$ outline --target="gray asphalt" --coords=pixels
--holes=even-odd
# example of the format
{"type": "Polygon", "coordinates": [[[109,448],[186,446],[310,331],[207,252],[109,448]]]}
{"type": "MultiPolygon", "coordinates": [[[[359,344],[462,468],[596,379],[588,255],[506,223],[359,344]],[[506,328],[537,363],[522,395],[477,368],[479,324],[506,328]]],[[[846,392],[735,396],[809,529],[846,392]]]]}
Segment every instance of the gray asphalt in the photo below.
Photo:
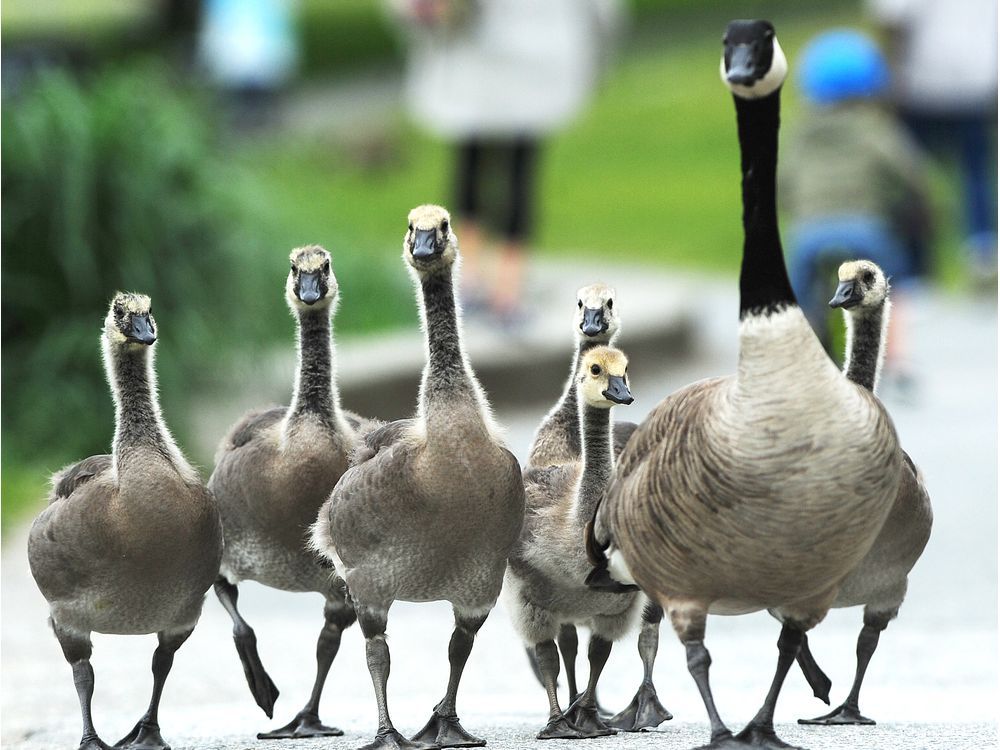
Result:
{"type": "MultiPolygon", "coordinates": [[[[911,577],[909,596],[898,619],[884,634],[862,694],[862,711],[880,721],[877,727],[823,729],[797,726],[794,719],[825,713],[798,673],[791,673],[777,711],[778,731],[787,741],[811,748],[984,748],[997,746],[996,712],[997,700],[997,311],[994,303],[924,292],[913,296],[905,309],[915,390],[907,395],[887,386],[884,395],[906,448],[925,473],[935,508],[935,529],[926,552],[911,577]]],[[[257,630],[262,658],[282,691],[273,723],[250,700],[231,641],[229,618],[211,597],[198,630],[179,653],[164,696],[160,717],[164,735],[176,748],[290,748],[294,742],[256,742],[254,732],[288,721],[304,701],[312,680],[314,645],[322,617],[319,596],[276,592],[248,583],[241,587],[244,614],[257,630]]],[[[2,556],[2,746],[24,750],[75,747],[80,737],[79,714],[70,671],[45,623],[46,607],[27,573],[23,529],[7,535],[2,556]]],[[[485,624],[469,662],[458,703],[464,726],[498,749],[544,746],[532,738],[544,720],[545,701],[504,612],[499,607],[485,624]]],[[[450,614],[446,604],[399,604],[390,613],[389,639],[394,665],[389,687],[392,715],[401,732],[414,732],[422,726],[446,685],[450,614]]],[[[707,644],[713,654],[713,688],[724,719],[737,729],[753,715],[771,679],[777,630],[767,614],[710,619],[707,644]]],[[[630,368],[637,402],[618,416],[636,420],[665,394],[691,380],[732,371],[735,360],[735,295],[728,284],[692,280],[694,297],[703,310],[696,354],[682,362],[644,360],[630,368]]],[[[95,636],[95,722],[105,741],[113,742],[126,733],[144,710],[150,685],[149,664],[155,638],[95,636]]],[[[684,666],[683,651],[669,630],[664,628],[655,676],[662,701],[677,717],[656,732],[592,740],[585,747],[692,747],[708,740],[703,707],[684,666]]],[[[304,747],[353,748],[369,740],[375,726],[375,712],[360,631],[353,627],[345,636],[327,688],[322,716],[348,733],[340,739],[299,741],[304,747]]],[[[862,620],[859,609],[832,612],[809,638],[817,659],[833,680],[833,701],[841,701],[853,677],[855,639],[862,620]]],[[[633,639],[617,645],[602,679],[601,702],[616,710],[630,699],[641,673],[633,639]]],[[[523,455],[545,403],[499,413],[514,451],[523,455]]],[[[620,345],[628,351],[627,328],[620,345]]]]}

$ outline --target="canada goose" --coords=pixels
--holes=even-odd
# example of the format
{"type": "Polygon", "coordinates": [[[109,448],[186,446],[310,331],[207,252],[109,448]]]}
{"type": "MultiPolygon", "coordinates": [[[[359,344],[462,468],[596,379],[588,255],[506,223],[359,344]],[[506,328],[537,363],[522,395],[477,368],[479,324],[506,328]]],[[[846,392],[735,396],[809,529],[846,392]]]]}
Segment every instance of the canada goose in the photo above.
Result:
{"type": "Polygon", "coordinates": [[[461,727],[455,710],[458,686],[475,637],[500,594],[507,557],[518,536],[524,515],[524,490],[519,463],[502,442],[486,398],[464,353],[453,279],[458,259],[458,247],[447,210],[426,204],[411,210],[402,253],[417,286],[427,351],[416,418],[387,424],[366,434],[351,469],[345,473],[322,508],[313,530],[313,546],[331,561],[346,582],[366,640],[367,659],[375,689],[379,715],[378,735],[367,748],[485,745],[461,727]],[[452,603],[456,625],[449,645],[450,677],[444,699],[436,705],[429,723],[409,742],[394,729],[385,703],[390,654],[385,638],[388,609],[395,600],[424,602],[444,599],[452,603]]]}
{"type": "Polygon", "coordinates": [[[160,733],[157,707],[176,652],[192,632],[200,616],[204,596],[217,573],[223,545],[221,521],[212,497],[179,449],[163,421],[157,395],[153,356],[156,328],[147,295],[117,293],[106,316],[101,343],[105,368],[115,403],[115,432],[111,455],[94,455],[53,475],[48,506],[36,518],[29,533],[28,556],[34,580],[49,603],[53,630],[72,669],[84,723],[80,750],[109,750],[94,728],[90,710],[94,687],[91,632],[118,634],[158,634],[158,645],[152,658],[153,692],[147,712],[117,747],[169,750],[160,733]]]}
{"type": "Polygon", "coordinates": [[[529,468],[524,475],[527,513],[518,543],[510,557],[505,589],[509,611],[524,642],[534,649],[549,701],[549,722],[538,735],[539,739],[591,737],[616,733],[597,715],[595,688],[614,641],[622,637],[633,623],[640,603],[637,593],[624,594],[590,590],[584,584],[588,561],[580,539],[608,482],[613,465],[610,411],[613,405],[633,402],[627,383],[627,359],[619,350],[598,346],[583,353],[575,383],[579,407],[578,426],[583,455],[577,461],[543,468],[529,468]],[[562,624],[587,624],[592,632],[588,653],[591,666],[588,687],[564,716],[555,693],[559,662],[554,640],[562,624]]]}
{"type": "Polygon", "coordinates": [[[318,707],[328,672],[339,649],[342,632],[357,619],[346,598],[342,581],[336,578],[328,564],[308,548],[308,531],[319,509],[347,467],[356,436],[350,420],[357,424],[357,417],[342,411],[335,381],[331,329],[339,291],[328,251],[316,245],[293,249],[285,285],[285,298],[297,322],[298,366],[291,405],[250,412],[230,430],[217,451],[216,466],[208,484],[219,502],[227,542],[215,593],[234,621],[234,639],[253,695],[270,718],[278,692],[258,658],[255,634],[237,610],[238,582],[249,579],[285,591],[314,591],[325,596],[324,623],[316,647],[317,671],[312,691],[306,704],[288,725],[258,735],[259,739],[295,738],[342,735],[342,730],[322,724],[318,707]]]}
{"type": "MultiPolygon", "coordinates": [[[[908,574],[922,554],[930,535],[933,516],[929,497],[920,471],[904,452],[905,465],[894,505],[868,553],[844,581],[832,606],[838,608],[864,605],[864,625],[857,641],[857,664],[854,682],[845,702],[830,713],[814,719],[799,721],[803,724],[835,725],[876,723],[860,713],[858,702],[860,690],[868,664],[878,644],[880,634],[897,615],[906,593],[908,574]]],[[[881,269],[871,261],[853,261],[842,264],[839,269],[839,285],[829,305],[843,308],[848,332],[844,372],[849,379],[870,390],[877,386],[890,310],[889,285],[881,269]]],[[[818,684],[829,689],[829,681],[816,664],[804,637],[799,655],[800,665],[815,690],[818,684]]]]}
{"type": "Polygon", "coordinates": [[[784,747],[773,730],[773,715],[778,694],[805,632],[819,622],[836,598],[841,580],[863,559],[893,505],[903,464],[892,422],[873,394],[844,378],[824,352],[798,306],[787,277],[778,230],[775,200],[780,88],[788,68],[771,24],[765,21],[733,21],[726,30],[721,73],[734,96],[741,152],[744,241],[740,286],[739,360],[736,375],[693,383],[663,400],[629,440],[590,533],[587,547],[602,549],[617,580],[634,582],[663,607],[687,651],[688,668],[699,689],[711,723],[712,747],[784,747]],[[776,609],[783,621],[776,672],[761,709],[735,739],[716,711],[708,679],[709,654],[703,643],[708,613],[740,615],[762,609],[776,609]]]}

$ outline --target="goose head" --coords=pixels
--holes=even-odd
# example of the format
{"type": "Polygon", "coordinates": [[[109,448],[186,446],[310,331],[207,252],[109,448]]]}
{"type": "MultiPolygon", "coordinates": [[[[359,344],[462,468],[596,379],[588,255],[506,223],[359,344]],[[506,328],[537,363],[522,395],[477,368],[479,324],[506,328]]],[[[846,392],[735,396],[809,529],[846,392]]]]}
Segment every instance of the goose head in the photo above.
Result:
{"type": "Polygon", "coordinates": [[[880,307],[885,303],[889,290],[888,280],[879,266],[869,260],[857,260],[843,263],[838,270],[838,288],[829,303],[831,308],[842,308],[846,310],[857,308],[859,312],[880,307]]]}
{"type": "Polygon", "coordinates": [[[421,277],[442,273],[454,265],[458,254],[457,238],[452,230],[450,216],[447,210],[439,206],[427,204],[415,208],[408,214],[408,225],[403,244],[403,258],[421,277]]]}
{"type": "Polygon", "coordinates": [[[149,297],[143,294],[118,292],[113,299],[105,320],[104,335],[110,344],[121,347],[132,346],[138,347],[151,346],[156,340],[156,325],[151,313],[151,302],[149,297]]]}
{"type": "Polygon", "coordinates": [[[780,88],[786,77],[788,68],[786,59],[776,37],[773,25],[765,20],[734,20],[728,24],[723,40],[723,54],[720,64],[720,74],[723,81],[735,95],[745,99],[755,99],[768,96],[780,88]]]}
{"type": "Polygon", "coordinates": [[[600,346],[587,351],[582,358],[577,381],[582,403],[598,408],[610,408],[617,404],[631,404],[634,400],[627,382],[628,359],[620,350],[605,346],[600,346]]]}
{"type": "Polygon", "coordinates": [[[600,282],[580,288],[577,293],[577,307],[574,330],[580,340],[588,340],[599,343],[606,344],[613,340],[619,331],[619,323],[618,312],[615,306],[615,289],[600,282]]]}
{"type": "Polygon", "coordinates": [[[329,253],[317,244],[293,249],[289,256],[290,269],[286,282],[286,298],[293,311],[311,308],[324,309],[337,298],[339,287],[331,268],[331,258],[329,253]]]}

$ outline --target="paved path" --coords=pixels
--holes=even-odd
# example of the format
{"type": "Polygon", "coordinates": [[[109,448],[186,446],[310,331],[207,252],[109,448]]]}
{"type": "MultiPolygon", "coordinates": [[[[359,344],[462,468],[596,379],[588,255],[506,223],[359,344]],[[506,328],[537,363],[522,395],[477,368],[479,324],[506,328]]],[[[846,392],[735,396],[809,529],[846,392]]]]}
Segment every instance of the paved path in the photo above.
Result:
{"type": "MultiPolygon", "coordinates": [[[[909,311],[913,364],[920,388],[910,404],[885,395],[905,446],[925,472],[935,505],[936,525],[929,547],[912,575],[908,602],[881,640],[862,697],[863,711],[881,721],[875,728],[816,729],[796,726],[794,719],[825,712],[798,674],[791,674],[777,712],[780,733],[789,741],[818,749],[985,748],[998,744],[994,719],[997,702],[996,496],[997,334],[995,305],[930,294],[914,298],[909,311]]],[[[257,630],[262,656],[282,692],[275,722],[268,722],[250,700],[231,641],[229,620],[211,597],[198,630],[179,653],[161,708],[161,725],[175,748],[281,748],[292,744],[255,742],[254,732],[287,721],[304,701],[312,677],[314,642],[322,619],[319,596],[283,594],[245,583],[241,600],[245,615],[257,630]]],[[[45,622],[45,606],[27,574],[23,531],[5,539],[2,561],[2,746],[22,750],[74,747],[79,738],[79,716],[70,673],[45,622]]],[[[532,677],[504,612],[498,609],[485,624],[468,666],[459,705],[465,727],[488,738],[492,748],[548,747],[532,739],[544,717],[545,697],[532,677]]],[[[389,634],[393,658],[390,696],[393,718],[402,731],[415,731],[423,724],[446,683],[450,614],[446,605],[400,604],[390,613],[389,634]]],[[[777,629],[766,614],[735,618],[711,618],[707,642],[713,654],[713,684],[723,717],[737,729],[753,715],[771,678],[777,629]]],[[[695,296],[704,310],[696,352],[681,362],[648,357],[631,369],[636,400],[627,417],[637,419],[666,393],[694,379],[733,371],[736,300],[728,285],[698,281],[695,296]]],[[[95,636],[96,722],[106,741],[113,742],[130,729],[147,704],[153,638],[95,636]]],[[[662,700],[677,718],[657,732],[595,740],[585,747],[686,748],[708,740],[703,708],[684,666],[683,650],[665,628],[655,675],[662,700]]],[[[376,721],[360,631],[353,627],[346,635],[325,695],[323,717],[348,731],[345,738],[302,742],[301,747],[354,748],[369,738],[376,721]]],[[[834,681],[833,700],[841,700],[851,681],[860,610],[833,611],[810,637],[815,655],[834,681]]],[[[630,699],[641,671],[632,640],[616,646],[602,681],[601,698],[608,707],[619,708],[630,699]]],[[[513,448],[522,456],[545,404],[501,411],[513,448]]]]}

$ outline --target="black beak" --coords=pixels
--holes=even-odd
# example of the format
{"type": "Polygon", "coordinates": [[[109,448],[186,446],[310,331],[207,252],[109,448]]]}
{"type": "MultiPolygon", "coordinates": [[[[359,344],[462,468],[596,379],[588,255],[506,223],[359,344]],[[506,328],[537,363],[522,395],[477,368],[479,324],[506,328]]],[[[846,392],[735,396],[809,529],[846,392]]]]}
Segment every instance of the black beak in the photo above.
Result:
{"type": "Polygon", "coordinates": [[[132,331],[130,337],[140,343],[147,345],[151,345],[157,340],[148,314],[141,315],[132,315],[131,318],[132,331]]]}
{"type": "Polygon", "coordinates": [[[619,376],[609,375],[608,380],[608,388],[602,392],[603,396],[614,403],[627,405],[632,403],[634,399],[626,382],[624,376],[619,376]]]}
{"type": "Polygon", "coordinates": [[[731,84],[750,86],[755,82],[755,67],[753,55],[753,48],[747,44],[737,44],[732,49],[726,73],[727,81],[731,84]]]}
{"type": "Polygon", "coordinates": [[[580,325],[580,329],[584,335],[591,337],[607,331],[608,325],[604,317],[604,312],[603,308],[584,308],[583,313],[583,319],[580,325]]]}
{"type": "Polygon", "coordinates": [[[307,305],[311,305],[318,301],[322,295],[320,287],[320,272],[313,272],[311,273],[300,273],[298,278],[297,295],[300,300],[307,305]]]}
{"type": "Polygon", "coordinates": [[[437,243],[436,230],[433,229],[425,230],[418,229],[414,231],[414,238],[412,250],[412,256],[417,259],[425,259],[433,257],[437,252],[437,243]]]}
{"type": "Polygon", "coordinates": [[[829,304],[831,308],[839,308],[849,309],[860,303],[863,298],[863,293],[856,281],[851,280],[841,282],[829,304]]]}

